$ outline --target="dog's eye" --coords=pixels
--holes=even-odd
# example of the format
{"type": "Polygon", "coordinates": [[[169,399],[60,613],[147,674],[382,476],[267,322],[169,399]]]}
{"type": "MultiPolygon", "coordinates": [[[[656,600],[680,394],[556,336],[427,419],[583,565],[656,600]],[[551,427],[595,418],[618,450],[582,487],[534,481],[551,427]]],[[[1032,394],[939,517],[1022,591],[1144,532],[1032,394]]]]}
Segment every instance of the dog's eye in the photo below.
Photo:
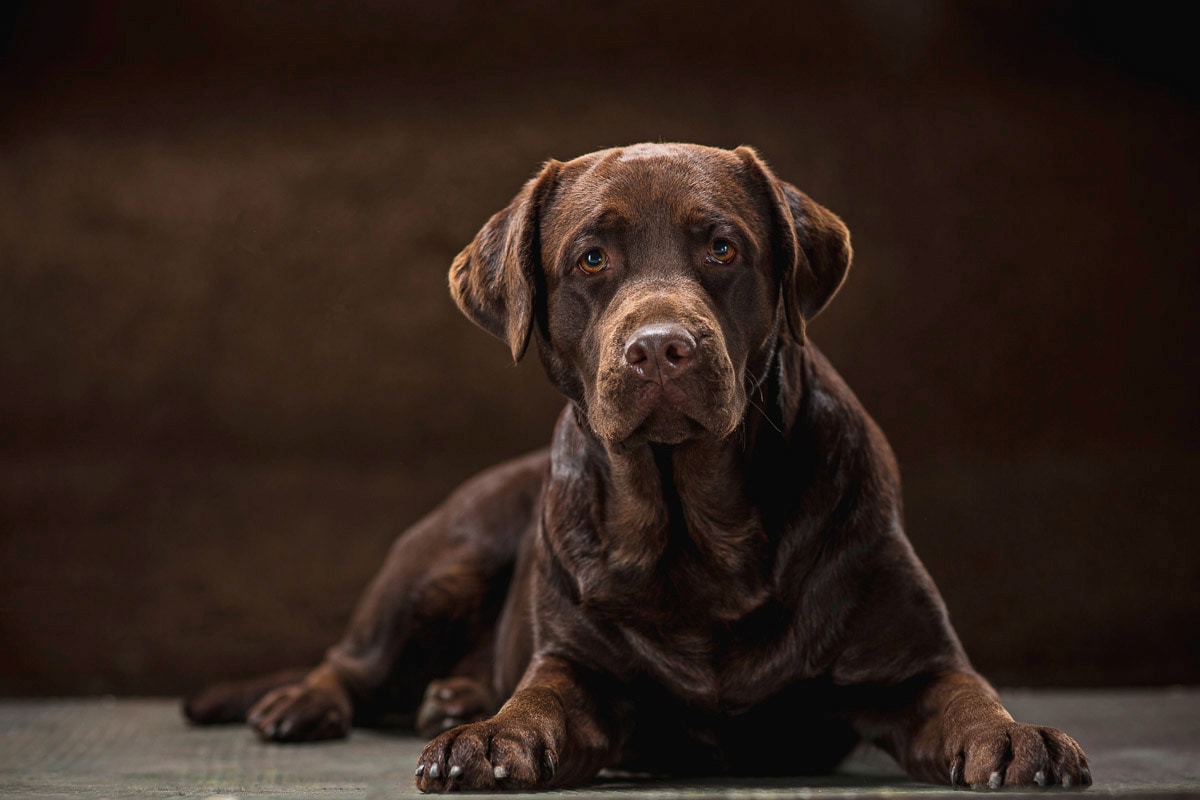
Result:
{"type": "Polygon", "coordinates": [[[595,274],[607,268],[608,264],[608,258],[606,252],[598,248],[593,248],[584,254],[577,263],[578,268],[582,271],[588,274],[595,274]]]}
{"type": "Polygon", "coordinates": [[[708,255],[709,261],[721,264],[728,264],[736,257],[737,252],[733,245],[728,241],[723,239],[716,239],[710,247],[708,255]]]}

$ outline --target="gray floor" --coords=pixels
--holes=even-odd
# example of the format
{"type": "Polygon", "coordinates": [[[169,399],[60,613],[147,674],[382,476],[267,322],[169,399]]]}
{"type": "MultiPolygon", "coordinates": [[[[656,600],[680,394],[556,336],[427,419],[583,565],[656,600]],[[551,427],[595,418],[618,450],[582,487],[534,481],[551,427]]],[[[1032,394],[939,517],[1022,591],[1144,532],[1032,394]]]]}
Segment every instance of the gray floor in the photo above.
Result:
{"type": "MultiPolygon", "coordinates": [[[[192,728],[181,721],[175,700],[163,699],[0,701],[0,793],[6,796],[103,798],[110,797],[413,797],[412,770],[422,742],[402,732],[356,730],[348,740],[316,745],[268,745],[260,742],[244,727],[192,728]]],[[[1059,726],[1072,733],[1089,753],[1096,783],[1087,795],[1200,796],[1200,689],[1046,692],[1010,691],[1004,694],[1015,718],[1059,726]]],[[[852,757],[839,774],[821,779],[662,782],[612,778],[570,795],[618,794],[624,797],[894,797],[935,794],[951,790],[908,781],[879,751],[867,750],[852,757]]]]}

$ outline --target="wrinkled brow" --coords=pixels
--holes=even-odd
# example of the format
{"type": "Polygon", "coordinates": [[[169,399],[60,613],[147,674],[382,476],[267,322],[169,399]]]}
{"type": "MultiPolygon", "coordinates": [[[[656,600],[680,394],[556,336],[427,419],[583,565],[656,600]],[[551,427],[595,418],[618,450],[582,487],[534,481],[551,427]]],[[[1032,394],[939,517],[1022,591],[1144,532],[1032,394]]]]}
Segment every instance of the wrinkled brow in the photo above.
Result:
{"type": "Polygon", "coordinates": [[[583,217],[574,226],[576,231],[582,234],[607,232],[630,227],[634,221],[633,215],[627,209],[617,206],[607,206],[598,209],[594,212],[583,217]]]}
{"type": "Polygon", "coordinates": [[[713,207],[703,206],[684,208],[677,215],[673,223],[680,228],[688,230],[696,234],[705,234],[715,228],[732,228],[736,229],[740,227],[730,216],[713,207]]]}
{"type": "Polygon", "coordinates": [[[734,224],[729,213],[713,205],[703,204],[705,205],[693,205],[685,206],[678,210],[674,216],[674,223],[685,228],[700,228],[709,225],[734,224]]]}
{"type": "MultiPolygon", "coordinates": [[[[641,215],[631,208],[621,204],[608,203],[576,218],[564,220],[569,227],[569,239],[576,240],[589,235],[602,235],[627,230],[637,226],[641,215]]],[[[670,208],[670,224],[677,229],[701,237],[721,228],[739,230],[743,227],[736,215],[732,215],[710,204],[670,208]]]]}

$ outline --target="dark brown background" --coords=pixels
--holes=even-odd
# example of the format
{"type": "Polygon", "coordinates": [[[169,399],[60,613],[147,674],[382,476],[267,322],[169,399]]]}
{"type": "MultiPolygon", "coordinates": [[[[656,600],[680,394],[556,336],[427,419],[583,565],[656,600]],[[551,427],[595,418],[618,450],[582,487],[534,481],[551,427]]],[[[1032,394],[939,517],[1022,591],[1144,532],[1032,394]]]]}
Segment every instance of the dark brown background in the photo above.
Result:
{"type": "Polygon", "coordinates": [[[1162,9],[1111,10],[1100,4],[853,0],[810,6],[568,2],[473,9],[466,3],[38,2],[5,13],[0,136],[0,693],[178,693],[209,679],[313,661],[334,638],[395,533],[477,469],[545,442],[560,402],[531,363],[509,367],[505,349],[457,315],[444,288],[450,258],[544,160],[646,139],[757,146],[778,172],[842,215],[853,231],[857,258],[846,288],[812,332],[890,436],[904,469],[910,535],[941,587],[976,665],[1004,685],[1199,682],[1200,578],[1195,510],[1200,466],[1197,408],[1200,93],[1186,25],[1162,9]]]}

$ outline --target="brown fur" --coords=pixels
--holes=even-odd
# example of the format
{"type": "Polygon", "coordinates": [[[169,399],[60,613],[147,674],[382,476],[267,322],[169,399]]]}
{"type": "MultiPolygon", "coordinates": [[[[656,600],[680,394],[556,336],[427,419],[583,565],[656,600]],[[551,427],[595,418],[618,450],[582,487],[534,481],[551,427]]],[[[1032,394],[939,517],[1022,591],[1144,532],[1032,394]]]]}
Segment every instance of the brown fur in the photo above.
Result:
{"type": "Polygon", "coordinates": [[[428,682],[417,723],[431,740],[416,767],[422,791],[563,787],[586,782],[607,766],[671,773],[799,774],[831,769],[861,737],[878,743],[919,779],[972,786],[1091,783],[1087,760],[1076,743],[1060,731],[1015,723],[965,657],[935,587],[903,535],[898,470],[884,436],[806,334],[806,326],[842,286],[852,257],[847,230],[837,217],[776,177],[749,148],[728,151],[685,145],[639,145],[548,164],[453,262],[451,292],[463,312],[522,356],[532,340],[552,382],[568,399],[549,451],[499,466],[470,482],[400,539],[355,614],[345,639],[305,678],[217,686],[187,703],[188,717],[201,722],[247,717],[266,739],[297,740],[333,737],[388,704],[414,705],[428,682]],[[605,268],[592,274],[578,266],[583,254],[602,248],[605,268]],[[633,369],[633,352],[657,358],[650,374],[633,369]],[[730,243],[736,254],[728,263],[713,258],[717,241],[730,243]]]}

